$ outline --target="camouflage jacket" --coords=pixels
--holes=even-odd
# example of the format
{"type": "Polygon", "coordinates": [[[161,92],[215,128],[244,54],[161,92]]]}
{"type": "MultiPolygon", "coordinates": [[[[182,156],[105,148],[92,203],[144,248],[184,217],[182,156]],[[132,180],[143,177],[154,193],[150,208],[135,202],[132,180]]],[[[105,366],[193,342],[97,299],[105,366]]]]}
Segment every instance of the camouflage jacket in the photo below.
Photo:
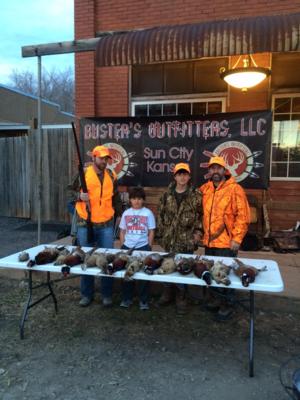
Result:
{"type": "Polygon", "coordinates": [[[175,196],[175,181],[169,185],[168,189],[161,197],[159,202],[157,218],[157,227],[160,245],[167,251],[182,252],[192,253],[194,249],[193,233],[197,230],[202,230],[202,195],[198,190],[190,186],[181,202],[179,207],[178,207],[175,196]]]}

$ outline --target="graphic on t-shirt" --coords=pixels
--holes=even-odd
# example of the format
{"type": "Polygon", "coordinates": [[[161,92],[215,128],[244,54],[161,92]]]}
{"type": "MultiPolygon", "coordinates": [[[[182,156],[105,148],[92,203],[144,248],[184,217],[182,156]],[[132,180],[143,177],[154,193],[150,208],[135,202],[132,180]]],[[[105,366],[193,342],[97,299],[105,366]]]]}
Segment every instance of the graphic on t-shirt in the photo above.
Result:
{"type": "Polygon", "coordinates": [[[147,220],[148,220],[147,216],[131,215],[127,215],[129,216],[125,216],[126,226],[127,232],[131,234],[146,234],[148,225],[147,220]]]}

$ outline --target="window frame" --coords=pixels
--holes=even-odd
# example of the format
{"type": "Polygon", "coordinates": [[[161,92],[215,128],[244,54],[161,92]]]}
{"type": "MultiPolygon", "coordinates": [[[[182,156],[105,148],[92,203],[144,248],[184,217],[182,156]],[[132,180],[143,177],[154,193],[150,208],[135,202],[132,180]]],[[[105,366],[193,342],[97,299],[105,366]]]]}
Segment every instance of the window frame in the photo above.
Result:
{"type": "MultiPolygon", "coordinates": [[[[131,116],[135,117],[135,106],[138,105],[164,104],[169,104],[176,103],[176,112],[178,111],[177,104],[182,103],[206,103],[218,101],[222,103],[222,113],[226,111],[226,105],[227,97],[223,94],[219,93],[218,97],[205,95],[205,97],[199,95],[193,96],[189,95],[173,96],[163,96],[155,97],[154,101],[153,97],[149,98],[141,97],[143,98],[131,98],[131,116]]],[[[175,115],[174,117],[179,116],[175,115]]]]}
{"type": "MultiPolygon", "coordinates": [[[[272,94],[272,109],[273,113],[272,118],[272,135],[271,140],[270,161],[270,168],[269,172],[270,176],[270,181],[283,181],[281,180],[288,181],[300,181],[300,177],[272,177],[272,166],[273,146],[272,144],[273,136],[274,114],[275,102],[276,99],[281,98],[289,98],[300,97],[300,92],[294,93],[296,92],[292,93],[272,94]]],[[[290,161],[289,160],[289,156],[290,152],[288,152],[288,157],[287,161],[280,161],[276,163],[288,164],[287,167],[288,169],[290,161]]],[[[291,116],[292,112],[290,110],[289,115],[291,116]]],[[[299,163],[300,165],[300,161],[298,162],[293,162],[295,163],[299,163]]],[[[285,114],[287,113],[283,113],[281,114],[285,114]]]]}

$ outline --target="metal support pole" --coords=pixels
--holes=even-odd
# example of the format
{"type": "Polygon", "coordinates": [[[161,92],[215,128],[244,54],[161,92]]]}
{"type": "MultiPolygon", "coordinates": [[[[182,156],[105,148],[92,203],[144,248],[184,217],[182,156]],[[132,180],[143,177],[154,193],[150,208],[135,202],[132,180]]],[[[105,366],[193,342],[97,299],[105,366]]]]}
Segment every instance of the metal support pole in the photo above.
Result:
{"type": "Polygon", "coordinates": [[[38,108],[38,112],[37,116],[38,120],[37,133],[37,157],[38,173],[37,180],[38,178],[37,189],[38,193],[37,210],[37,244],[39,245],[41,242],[41,214],[42,192],[42,167],[41,163],[42,157],[41,158],[42,146],[42,124],[41,117],[42,119],[41,104],[41,100],[42,102],[41,95],[41,56],[38,56],[38,104],[37,102],[38,108]]]}

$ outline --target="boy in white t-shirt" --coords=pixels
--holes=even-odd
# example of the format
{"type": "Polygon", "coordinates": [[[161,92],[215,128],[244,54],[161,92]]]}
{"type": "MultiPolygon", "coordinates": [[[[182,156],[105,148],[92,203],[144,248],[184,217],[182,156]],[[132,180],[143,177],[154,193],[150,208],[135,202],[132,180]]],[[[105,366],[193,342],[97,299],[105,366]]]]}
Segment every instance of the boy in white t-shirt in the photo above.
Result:
{"type": "MultiPolygon", "coordinates": [[[[131,208],[128,209],[123,213],[119,227],[120,229],[120,239],[121,249],[130,249],[134,247],[136,250],[147,251],[151,251],[154,238],[154,231],[156,227],[155,218],[151,210],[145,207],[144,208],[145,192],[142,187],[133,187],[129,193],[129,197],[131,208]]],[[[122,287],[123,298],[120,307],[128,308],[132,303],[134,287],[134,281],[124,281],[122,287]]],[[[140,310],[145,310],[149,309],[148,303],[149,283],[148,281],[140,281],[138,286],[140,305],[140,310]]]]}

